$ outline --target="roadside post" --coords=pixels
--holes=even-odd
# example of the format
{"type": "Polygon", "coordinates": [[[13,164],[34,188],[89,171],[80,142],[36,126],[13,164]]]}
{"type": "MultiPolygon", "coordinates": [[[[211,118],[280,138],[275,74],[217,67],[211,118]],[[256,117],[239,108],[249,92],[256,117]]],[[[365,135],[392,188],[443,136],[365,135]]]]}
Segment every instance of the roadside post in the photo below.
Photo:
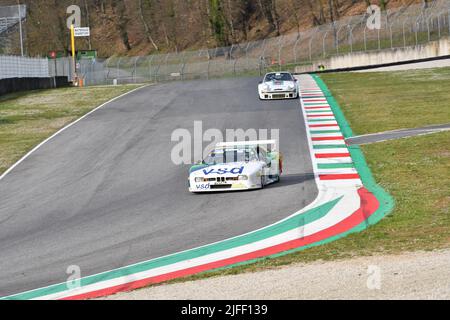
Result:
{"type": "Polygon", "coordinates": [[[70,32],[71,30],[71,42],[72,60],[72,68],[73,72],[72,79],[74,83],[77,79],[76,60],[75,62],[76,57],[75,56],[76,52],[75,47],[75,28],[73,24],[71,26],[70,32]]]}
{"type": "Polygon", "coordinates": [[[83,86],[83,79],[79,79],[78,74],[78,65],[76,62],[76,57],[75,38],[78,37],[90,37],[90,28],[88,27],[75,27],[72,23],[71,28],[71,35],[72,57],[72,63],[74,72],[74,76],[73,79],[77,87],[78,86],[83,86]]]}

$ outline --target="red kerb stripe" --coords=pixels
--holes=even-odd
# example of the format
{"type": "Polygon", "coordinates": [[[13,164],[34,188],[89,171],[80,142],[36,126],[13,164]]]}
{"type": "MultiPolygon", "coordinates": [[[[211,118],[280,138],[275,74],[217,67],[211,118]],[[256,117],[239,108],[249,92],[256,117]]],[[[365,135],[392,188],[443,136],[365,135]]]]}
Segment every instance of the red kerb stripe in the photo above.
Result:
{"type": "Polygon", "coordinates": [[[350,153],[321,153],[319,154],[315,154],[315,157],[318,158],[335,158],[346,157],[350,157],[350,153]]]}
{"type": "Polygon", "coordinates": [[[361,177],[357,174],[325,174],[323,175],[319,175],[319,178],[322,180],[333,180],[350,179],[358,179],[361,177]]]}
{"type": "Polygon", "coordinates": [[[335,127],[339,125],[337,124],[315,124],[313,125],[309,125],[310,128],[327,127],[335,127]]]}
{"type": "Polygon", "coordinates": [[[343,136],[334,136],[330,137],[314,137],[313,136],[312,141],[327,141],[342,140],[344,139],[343,136]]]}

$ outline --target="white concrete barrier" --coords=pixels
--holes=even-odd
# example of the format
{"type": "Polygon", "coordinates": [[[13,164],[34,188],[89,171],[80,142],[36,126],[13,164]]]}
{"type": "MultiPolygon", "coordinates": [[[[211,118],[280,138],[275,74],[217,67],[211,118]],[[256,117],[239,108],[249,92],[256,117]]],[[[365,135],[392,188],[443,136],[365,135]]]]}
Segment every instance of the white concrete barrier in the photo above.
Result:
{"type": "Polygon", "coordinates": [[[369,66],[400,62],[432,58],[442,56],[450,55],[450,38],[447,37],[440,40],[421,45],[402,48],[387,49],[378,51],[362,52],[357,52],[336,56],[318,61],[314,62],[313,65],[296,67],[295,72],[304,72],[317,71],[320,64],[323,65],[328,69],[337,69],[357,67],[369,66]]]}

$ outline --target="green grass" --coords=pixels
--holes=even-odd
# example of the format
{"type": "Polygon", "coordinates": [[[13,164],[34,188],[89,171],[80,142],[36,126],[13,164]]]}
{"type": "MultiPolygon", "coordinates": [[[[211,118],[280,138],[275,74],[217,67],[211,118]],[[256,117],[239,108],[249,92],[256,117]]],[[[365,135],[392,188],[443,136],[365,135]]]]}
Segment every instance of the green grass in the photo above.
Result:
{"type": "Polygon", "coordinates": [[[440,68],[411,71],[391,72],[355,73],[325,74],[320,75],[330,88],[334,96],[339,102],[355,134],[364,134],[404,128],[412,128],[436,124],[450,123],[450,68],[440,68]]]}
{"type": "Polygon", "coordinates": [[[0,96],[0,175],[36,145],[69,123],[80,117],[99,105],[119,95],[138,87],[133,85],[125,86],[107,86],[76,88],[65,88],[48,90],[21,92],[0,96]]]}

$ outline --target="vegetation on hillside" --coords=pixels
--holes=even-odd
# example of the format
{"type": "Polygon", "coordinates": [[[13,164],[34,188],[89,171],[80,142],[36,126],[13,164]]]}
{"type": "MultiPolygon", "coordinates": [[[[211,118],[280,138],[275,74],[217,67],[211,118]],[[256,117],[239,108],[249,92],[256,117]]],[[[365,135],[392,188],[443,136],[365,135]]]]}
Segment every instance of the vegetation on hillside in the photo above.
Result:
{"type": "MultiPolygon", "coordinates": [[[[66,8],[74,4],[80,6],[82,13],[82,26],[90,26],[92,30],[92,38],[79,41],[81,48],[86,49],[92,47],[99,51],[100,56],[110,56],[114,54],[129,55],[139,55],[153,53],[229,45],[235,43],[256,40],[309,28],[337,20],[344,16],[364,13],[369,4],[377,4],[384,8],[391,8],[430,0],[38,0],[18,0],[28,7],[28,15],[25,27],[27,42],[27,52],[31,55],[45,55],[52,50],[69,50],[69,34],[66,24],[67,15],[66,8]]],[[[0,0],[0,6],[17,4],[17,0],[0,0]]]]}

